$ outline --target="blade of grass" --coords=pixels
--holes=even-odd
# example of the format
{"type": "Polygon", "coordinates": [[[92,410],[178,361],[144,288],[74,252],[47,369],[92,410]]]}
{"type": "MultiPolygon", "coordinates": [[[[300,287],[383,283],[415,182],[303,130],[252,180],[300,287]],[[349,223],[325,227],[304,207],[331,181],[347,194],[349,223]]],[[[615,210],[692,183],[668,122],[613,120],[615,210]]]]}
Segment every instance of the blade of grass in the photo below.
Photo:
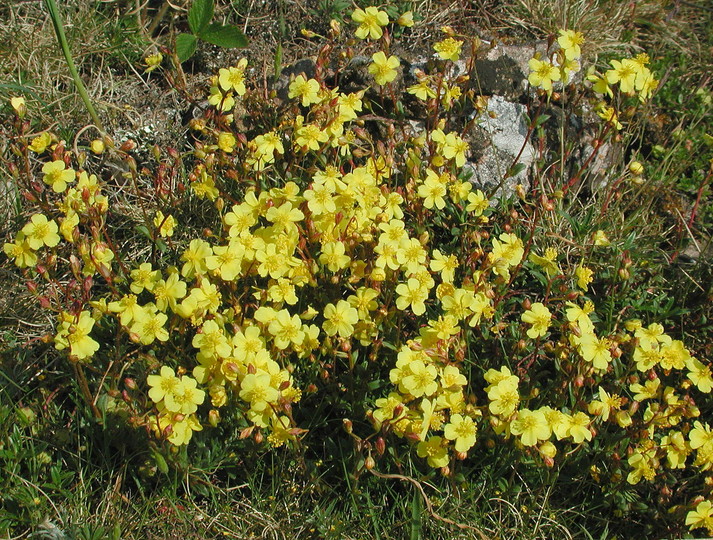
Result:
{"type": "Polygon", "coordinates": [[[78,73],[71,54],[60,14],[55,0],[43,0],[51,18],[58,42],[61,48],[69,69],[71,75],[77,89],[96,127],[103,133],[105,132],[102,124],[92,104],[86,89],[78,73]]]}

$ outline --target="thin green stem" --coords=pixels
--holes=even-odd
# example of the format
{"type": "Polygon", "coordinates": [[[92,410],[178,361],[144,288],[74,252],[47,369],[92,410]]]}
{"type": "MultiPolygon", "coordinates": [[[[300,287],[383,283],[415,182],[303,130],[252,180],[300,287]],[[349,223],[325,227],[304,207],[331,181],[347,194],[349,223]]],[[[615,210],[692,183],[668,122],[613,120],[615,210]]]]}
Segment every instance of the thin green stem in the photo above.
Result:
{"type": "Polygon", "coordinates": [[[92,104],[86,89],[78,73],[71,54],[57,5],[55,0],[43,0],[48,11],[54,27],[58,42],[62,50],[70,72],[76,87],[91,117],[93,122],[102,133],[105,133],[103,126],[92,104]]]}

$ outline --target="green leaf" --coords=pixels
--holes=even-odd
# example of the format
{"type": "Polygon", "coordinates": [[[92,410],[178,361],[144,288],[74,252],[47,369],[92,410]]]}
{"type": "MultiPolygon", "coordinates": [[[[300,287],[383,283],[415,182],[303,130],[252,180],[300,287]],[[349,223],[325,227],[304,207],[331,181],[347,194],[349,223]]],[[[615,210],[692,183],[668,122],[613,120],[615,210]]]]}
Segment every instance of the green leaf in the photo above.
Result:
{"type": "Polygon", "coordinates": [[[545,123],[545,122],[551,118],[551,116],[549,115],[544,114],[539,116],[535,119],[535,127],[538,127],[545,123]]]}
{"type": "Polygon", "coordinates": [[[182,33],[177,36],[176,41],[176,53],[180,62],[184,62],[190,58],[195,52],[197,44],[197,37],[193,35],[182,33]]]}
{"type": "Polygon", "coordinates": [[[247,39],[240,29],[235,26],[229,25],[224,26],[219,24],[210,24],[205,30],[200,33],[199,37],[206,42],[225,48],[239,48],[246,47],[248,43],[247,39]]]}
{"type": "Polygon", "coordinates": [[[188,21],[192,33],[199,36],[208,26],[213,16],[214,10],[214,0],[194,0],[188,14],[188,21]]]}
{"type": "Polygon", "coordinates": [[[152,450],[152,454],[155,462],[159,471],[164,474],[168,474],[169,470],[167,463],[164,457],[158,451],[152,450]]]}
{"type": "Polygon", "coordinates": [[[135,227],[136,231],[144,236],[149,239],[152,239],[151,233],[147,227],[143,225],[139,225],[135,227]]]}
{"type": "Polygon", "coordinates": [[[414,491],[413,497],[411,503],[411,521],[410,540],[422,540],[423,537],[422,532],[421,500],[419,496],[418,492],[414,491]]]}
{"type": "Polygon", "coordinates": [[[158,250],[162,253],[166,253],[168,251],[168,247],[166,243],[161,238],[157,238],[156,241],[156,246],[158,250]]]}
{"type": "Polygon", "coordinates": [[[507,171],[506,177],[510,178],[516,176],[521,172],[526,169],[526,165],[522,163],[517,163],[507,171]]]}
{"type": "Polygon", "coordinates": [[[274,63],[274,77],[276,81],[278,79],[282,70],[283,51],[281,43],[278,43],[275,54],[274,63]]]}

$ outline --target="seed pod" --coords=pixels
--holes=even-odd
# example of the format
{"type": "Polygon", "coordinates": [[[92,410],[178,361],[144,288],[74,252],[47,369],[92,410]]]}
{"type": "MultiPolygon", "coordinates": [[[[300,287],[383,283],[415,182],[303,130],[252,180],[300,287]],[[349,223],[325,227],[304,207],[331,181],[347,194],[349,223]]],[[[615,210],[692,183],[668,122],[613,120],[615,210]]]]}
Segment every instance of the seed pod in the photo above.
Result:
{"type": "Polygon", "coordinates": [[[386,446],[385,441],[382,437],[378,437],[376,441],[375,442],[375,449],[380,456],[384,454],[386,446]]]}

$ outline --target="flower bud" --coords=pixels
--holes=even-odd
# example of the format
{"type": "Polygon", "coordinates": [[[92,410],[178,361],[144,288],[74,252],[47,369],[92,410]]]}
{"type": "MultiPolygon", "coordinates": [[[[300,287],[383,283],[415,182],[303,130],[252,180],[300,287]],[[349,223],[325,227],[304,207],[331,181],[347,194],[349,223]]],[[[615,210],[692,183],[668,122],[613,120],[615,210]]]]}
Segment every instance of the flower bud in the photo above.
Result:
{"type": "Polygon", "coordinates": [[[122,152],[129,152],[135,149],[136,147],[136,142],[130,139],[121,144],[123,145],[121,145],[118,149],[122,152]]]}
{"type": "Polygon", "coordinates": [[[257,444],[261,444],[264,440],[264,437],[261,431],[260,432],[259,430],[254,433],[254,440],[257,444]]]}
{"type": "Polygon", "coordinates": [[[15,111],[19,118],[23,118],[27,112],[26,102],[24,98],[20,96],[10,98],[10,103],[12,107],[15,111]]]}
{"type": "Polygon", "coordinates": [[[375,442],[375,449],[378,454],[380,456],[384,454],[386,446],[383,437],[378,437],[376,441],[375,442]]]}
{"type": "Polygon", "coordinates": [[[640,176],[644,173],[644,168],[642,164],[638,161],[634,161],[630,163],[628,168],[632,175],[636,176],[640,176]]]}
{"type": "Polygon", "coordinates": [[[124,380],[124,384],[127,388],[131,390],[135,390],[137,387],[137,385],[134,379],[127,377],[124,380]]]}
{"type": "Polygon", "coordinates": [[[105,151],[106,147],[104,141],[100,139],[95,139],[90,142],[90,150],[96,155],[100,155],[105,151]]]}
{"type": "Polygon", "coordinates": [[[367,470],[372,470],[375,466],[375,461],[371,455],[369,455],[365,460],[364,465],[367,470]]]}

